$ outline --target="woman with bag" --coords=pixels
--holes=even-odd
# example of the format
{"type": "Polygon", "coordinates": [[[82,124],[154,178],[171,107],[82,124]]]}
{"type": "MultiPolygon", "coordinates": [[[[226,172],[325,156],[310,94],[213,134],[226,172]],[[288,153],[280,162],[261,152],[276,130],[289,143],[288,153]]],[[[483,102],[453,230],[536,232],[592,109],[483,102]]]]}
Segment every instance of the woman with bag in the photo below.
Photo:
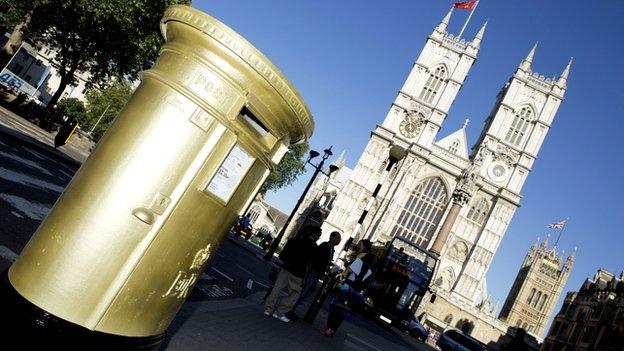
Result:
{"type": "Polygon", "coordinates": [[[344,319],[352,316],[354,310],[364,305],[363,291],[372,275],[372,262],[373,258],[371,253],[372,245],[369,240],[360,240],[355,249],[355,254],[353,259],[346,269],[344,273],[345,278],[343,283],[338,285],[337,292],[338,296],[334,300],[330,306],[329,314],[326,327],[320,334],[328,336],[334,335],[344,319]]]}

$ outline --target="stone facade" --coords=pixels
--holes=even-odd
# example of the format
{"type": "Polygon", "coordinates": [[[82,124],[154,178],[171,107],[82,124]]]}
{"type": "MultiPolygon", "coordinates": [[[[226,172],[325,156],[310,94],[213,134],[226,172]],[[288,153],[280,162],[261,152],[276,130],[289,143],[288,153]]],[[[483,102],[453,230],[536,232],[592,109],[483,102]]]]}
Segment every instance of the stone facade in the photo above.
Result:
{"type": "Polygon", "coordinates": [[[274,237],[276,236],[286,222],[288,215],[276,208],[270,205],[260,197],[257,197],[251,204],[247,213],[249,216],[251,224],[255,232],[262,231],[269,234],[274,237]]]}
{"type": "MultiPolygon", "coordinates": [[[[297,209],[285,233],[285,237],[287,238],[294,234],[305,224],[311,224],[322,225],[326,218],[333,208],[337,195],[344,186],[351,174],[352,170],[345,165],[345,152],[343,151],[331,164],[339,168],[328,177],[321,172],[314,181],[301,204],[297,209]]],[[[287,241],[285,238],[282,243],[287,241]]],[[[329,231],[326,235],[328,237],[329,231]]]]}
{"type": "MultiPolygon", "coordinates": [[[[438,133],[478,54],[486,26],[482,27],[471,41],[466,41],[446,32],[451,15],[450,11],[428,38],[382,123],[373,130],[369,141],[348,179],[337,189],[328,213],[323,215],[323,241],[334,230],[354,239],[367,238],[381,244],[399,235],[426,249],[431,248],[452,206],[454,196],[460,208],[455,207],[456,218],[450,223],[440,250],[440,261],[434,277],[434,291],[444,297],[434,303],[446,304],[448,309],[472,310],[489,305],[485,279],[487,271],[521,199],[521,189],[532,167],[565,93],[570,66],[570,62],[558,78],[547,78],[532,71],[531,66],[535,53],[535,46],[498,93],[495,104],[475,145],[469,150],[464,127],[444,138],[438,138],[438,133]],[[398,148],[404,151],[403,156],[387,171],[391,152],[398,148]]],[[[440,328],[447,313],[429,303],[425,303],[420,307],[427,317],[425,322],[440,328]]],[[[500,323],[490,311],[474,318],[492,326],[494,331],[500,323]]],[[[307,206],[301,206],[300,214],[311,209],[312,200],[325,195],[311,194],[307,206]]]]}
{"type": "Polygon", "coordinates": [[[576,350],[581,351],[619,351],[624,350],[624,271],[618,277],[607,271],[599,269],[593,278],[586,280],[578,292],[571,292],[567,294],[561,309],[554,320],[542,347],[542,351],[576,350]]]}
{"type": "Polygon", "coordinates": [[[429,299],[425,300],[417,312],[417,316],[430,330],[434,334],[438,336],[447,329],[452,328],[459,329],[486,343],[499,341],[507,332],[508,326],[504,323],[494,318],[493,317],[491,306],[472,306],[461,302],[453,298],[443,291],[440,291],[435,294],[435,302],[430,302],[431,296],[429,294],[429,299]]]}
{"type": "Polygon", "coordinates": [[[563,263],[563,256],[556,253],[556,247],[549,248],[546,240],[539,244],[533,244],[529,250],[514,282],[499,316],[501,320],[509,325],[520,327],[541,338],[545,327],[572,269],[576,253],[571,254],[563,263]]]}

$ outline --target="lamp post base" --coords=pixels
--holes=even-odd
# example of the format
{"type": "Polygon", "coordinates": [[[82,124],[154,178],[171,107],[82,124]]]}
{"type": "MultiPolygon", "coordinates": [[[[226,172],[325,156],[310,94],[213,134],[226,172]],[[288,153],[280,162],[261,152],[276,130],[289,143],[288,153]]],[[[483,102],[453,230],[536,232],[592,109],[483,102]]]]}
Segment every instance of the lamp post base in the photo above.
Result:
{"type": "Polygon", "coordinates": [[[17,292],[9,282],[8,269],[1,273],[0,280],[0,340],[7,345],[15,345],[16,349],[34,349],[41,350],[50,349],[73,350],[77,349],[90,350],[157,350],[163,341],[165,334],[146,337],[130,337],[104,333],[91,330],[76,324],[69,322],[51,314],[31,303],[17,292]]]}

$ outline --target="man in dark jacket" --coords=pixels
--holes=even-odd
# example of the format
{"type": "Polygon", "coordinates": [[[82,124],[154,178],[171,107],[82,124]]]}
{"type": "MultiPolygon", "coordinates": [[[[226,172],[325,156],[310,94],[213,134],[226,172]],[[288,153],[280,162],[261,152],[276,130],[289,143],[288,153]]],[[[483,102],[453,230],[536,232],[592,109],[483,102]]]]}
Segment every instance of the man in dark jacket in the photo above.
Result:
{"type": "Polygon", "coordinates": [[[273,288],[265,303],[264,312],[265,315],[270,315],[284,322],[288,322],[291,320],[284,315],[292,309],[300,294],[303,283],[311,268],[313,258],[317,251],[317,246],[316,241],[320,238],[321,230],[319,226],[306,226],[299,235],[294,237],[289,240],[280,254],[280,258],[283,263],[281,270],[277,277],[273,288]],[[279,295],[282,290],[286,291],[288,295],[283,300],[278,300],[279,295]]]}
{"type": "Polygon", "coordinates": [[[329,240],[318,245],[318,248],[312,260],[311,270],[306,279],[303,286],[302,291],[297,301],[290,311],[286,316],[292,319],[297,317],[294,313],[294,311],[298,305],[315,292],[318,286],[319,279],[322,279],[326,274],[331,265],[333,259],[335,246],[341,242],[341,236],[339,232],[335,231],[330,234],[329,240]]]}

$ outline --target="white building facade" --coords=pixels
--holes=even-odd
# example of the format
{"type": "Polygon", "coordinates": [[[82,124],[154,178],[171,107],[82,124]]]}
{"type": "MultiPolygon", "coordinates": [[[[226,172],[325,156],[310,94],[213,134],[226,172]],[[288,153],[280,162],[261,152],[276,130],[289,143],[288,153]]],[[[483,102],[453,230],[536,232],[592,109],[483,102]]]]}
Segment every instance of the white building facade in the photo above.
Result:
{"type": "MultiPolygon", "coordinates": [[[[308,224],[321,226],[333,209],[338,195],[350,178],[352,170],[345,165],[345,152],[343,151],[331,164],[338,169],[328,176],[323,173],[319,174],[312,184],[301,204],[295,211],[296,211],[285,233],[286,238],[293,236],[299,229],[308,224]]],[[[326,232],[323,237],[327,240],[329,236],[330,232],[326,232]]],[[[329,173],[329,169],[323,169],[325,173],[329,173]]],[[[283,245],[286,239],[282,240],[283,245]]]]}
{"type": "MultiPolygon", "coordinates": [[[[486,25],[482,27],[470,42],[446,32],[452,10],[432,32],[382,123],[373,130],[369,142],[344,187],[338,192],[331,211],[322,225],[324,236],[335,230],[357,239],[366,238],[382,243],[396,236],[405,238],[424,248],[430,249],[453,203],[459,201],[454,195],[466,173],[473,174],[470,195],[463,198],[459,214],[454,221],[443,246],[434,281],[436,292],[457,306],[486,306],[485,276],[515,211],[519,207],[522,187],[532,167],[565,94],[570,62],[559,78],[549,79],[532,71],[531,66],[535,52],[533,48],[498,94],[492,111],[485,121],[485,126],[476,144],[469,150],[464,127],[443,138],[438,138],[438,132],[478,56],[486,25]],[[404,156],[391,169],[388,177],[379,180],[389,160],[390,149],[397,147],[405,151],[404,156]],[[370,208],[364,208],[372,196],[375,200],[370,208]]],[[[497,329],[501,329],[500,323],[494,320],[492,311],[487,311],[497,329]]],[[[445,316],[432,316],[432,320],[443,320],[445,316]]],[[[421,307],[427,311],[426,303],[421,307]]]]}

